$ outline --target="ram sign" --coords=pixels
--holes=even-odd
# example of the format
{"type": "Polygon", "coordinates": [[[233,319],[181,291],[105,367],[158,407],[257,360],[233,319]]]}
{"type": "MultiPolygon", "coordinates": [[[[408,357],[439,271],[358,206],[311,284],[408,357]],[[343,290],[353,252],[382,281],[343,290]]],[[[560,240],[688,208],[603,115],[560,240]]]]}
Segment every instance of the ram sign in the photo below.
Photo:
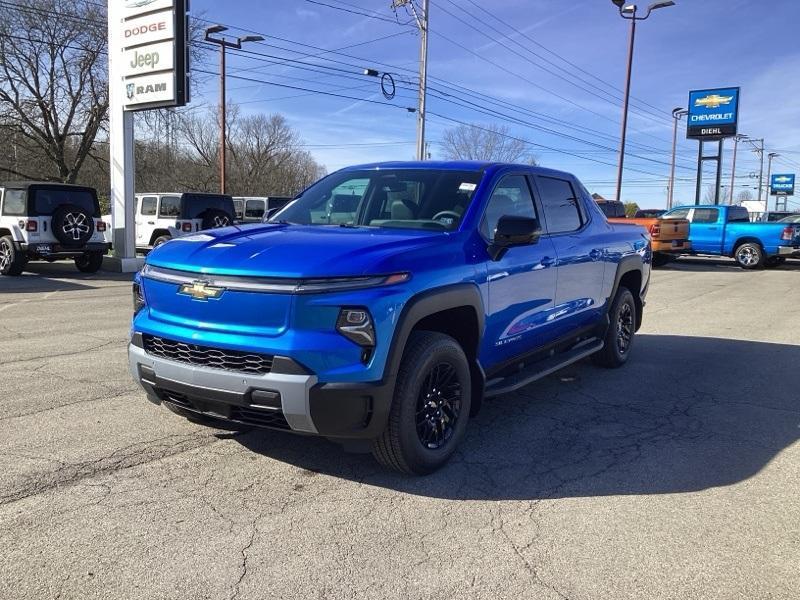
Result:
{"type": "Polygon", "coordinates": [[[770,195],[780,195],[793,196],[794,194],[795,174],[772,174],[770,181],[770,195]]]}
{"type": "Polygon", "coordinates": [[[689,98],[687,132],[687,139],[716,140],[736,135],[738,118],[740,88],[722,88],[716,89],[690,91],[689,98]]]}

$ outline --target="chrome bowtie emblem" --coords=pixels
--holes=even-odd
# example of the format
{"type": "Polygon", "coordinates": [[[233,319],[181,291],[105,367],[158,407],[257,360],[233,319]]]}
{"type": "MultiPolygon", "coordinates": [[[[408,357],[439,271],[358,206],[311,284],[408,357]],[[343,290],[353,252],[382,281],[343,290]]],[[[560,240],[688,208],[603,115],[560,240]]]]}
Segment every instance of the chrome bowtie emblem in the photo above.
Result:
{"type": "Polygon", "coordinates": [[[181,294],[191,296],[193,299],[206,301],[211,298],[219,298],[225,290],[225,288],[212,286],[207,282],[198,280],[188,284],[184,284],[180,286],[178,293],[181,294]]]}

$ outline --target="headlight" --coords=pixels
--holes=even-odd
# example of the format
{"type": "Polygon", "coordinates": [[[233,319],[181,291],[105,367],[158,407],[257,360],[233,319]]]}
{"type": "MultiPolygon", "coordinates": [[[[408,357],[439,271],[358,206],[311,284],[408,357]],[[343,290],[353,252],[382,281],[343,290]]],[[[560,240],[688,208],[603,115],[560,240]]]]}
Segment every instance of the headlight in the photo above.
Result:
{"type": "Polygon", "coordinates": [[[339,333],[364,349],[362,353],[362,361],[366,363],[369,359],[375,346],[375,332],[371,316],[366,308],[358,307],[351,308],[342,308],[337,320],[336,328],[339,333]]]}
{"type": "Polygon", "coordinates": [[[143,291],[140,284],[135,281],[132,286],[133,306],[133,312],[135,316],[141,309],[145,307],[146,303],[143,291]]]}

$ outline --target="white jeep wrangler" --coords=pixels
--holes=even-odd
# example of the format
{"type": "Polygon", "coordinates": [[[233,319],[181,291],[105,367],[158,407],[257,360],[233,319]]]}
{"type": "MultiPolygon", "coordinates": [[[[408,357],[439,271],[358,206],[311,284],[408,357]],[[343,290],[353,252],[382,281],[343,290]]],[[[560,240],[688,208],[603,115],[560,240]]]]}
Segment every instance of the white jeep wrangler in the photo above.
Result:
{"type": "Polygon", "coordinates": [[[93,273],[99,270],[109,246],[104,237],[108,224],[101,219],[96,190],[90,187],[48,182],[15,182],[0,185],[0,275],[20,275],[29,260],[44,260],[50,262],[71,257],[81,272],[93,273]]]}
{"type": "MultiPolygon", "coordinates": [[[[231,197],[226,195],[203,193],[150,193],[135,195],[134,221],[135,225],[135,245],[137,250],[147,251],[173,238],[207,229],[229,226],[234,224],[234,205],[231,197]]],[[[110,214],[107,218],[111,222],[110,214]]]]}

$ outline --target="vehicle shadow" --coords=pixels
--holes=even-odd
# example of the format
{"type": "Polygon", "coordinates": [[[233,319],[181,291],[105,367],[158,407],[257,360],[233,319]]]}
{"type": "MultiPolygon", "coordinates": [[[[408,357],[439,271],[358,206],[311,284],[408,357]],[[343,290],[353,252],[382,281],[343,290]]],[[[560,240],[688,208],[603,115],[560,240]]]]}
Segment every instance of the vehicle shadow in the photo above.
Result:
{"type": "MultiPolygon", "coordinates": [[[[750,271],[743,269],[736,263],[734,259],[714,257],[705,257],[685,256],[677,259],[655,269],[656,273],[662,271],[716,272],[731,272],[749,273],[750,271]]],[[[790,259],[788,259],[784,264],[763,270],[770,271],[796,271],[800,266],[800,262],[790,259]]]]}
{"type": "Polygon", "coordinates": [[[52,263],[40,262],[28,263],[22,275],[15,277],[0,277],[0,295],[8,293],[44,293],[58,291],[69,291],[84,290],[101,287],[117,282],[121,284],[131,282],[134,274],[99,271],[93,274],[85,274],[77,270],[72,261],[57,261],[52,263]]]}
{"type": "Polygon", "coordinates": [[[663,335],[639,335],[630,364],[618,370],[604,370],[585,362],[565,369],[514,394],[486,401],[480,414],[470,422],[467,436],[450,464],[428,477],[408,477],[384,471],[369,455],[346,454],[326,440],[253,430],[234,439],[251,450],[309,471],[417,495],[451,499],[525,499],[690,492],[741,482],[757,473],[800,436],[797,394],[786,378],[800,363],[800,346],[725,339],[663,335]]]}

